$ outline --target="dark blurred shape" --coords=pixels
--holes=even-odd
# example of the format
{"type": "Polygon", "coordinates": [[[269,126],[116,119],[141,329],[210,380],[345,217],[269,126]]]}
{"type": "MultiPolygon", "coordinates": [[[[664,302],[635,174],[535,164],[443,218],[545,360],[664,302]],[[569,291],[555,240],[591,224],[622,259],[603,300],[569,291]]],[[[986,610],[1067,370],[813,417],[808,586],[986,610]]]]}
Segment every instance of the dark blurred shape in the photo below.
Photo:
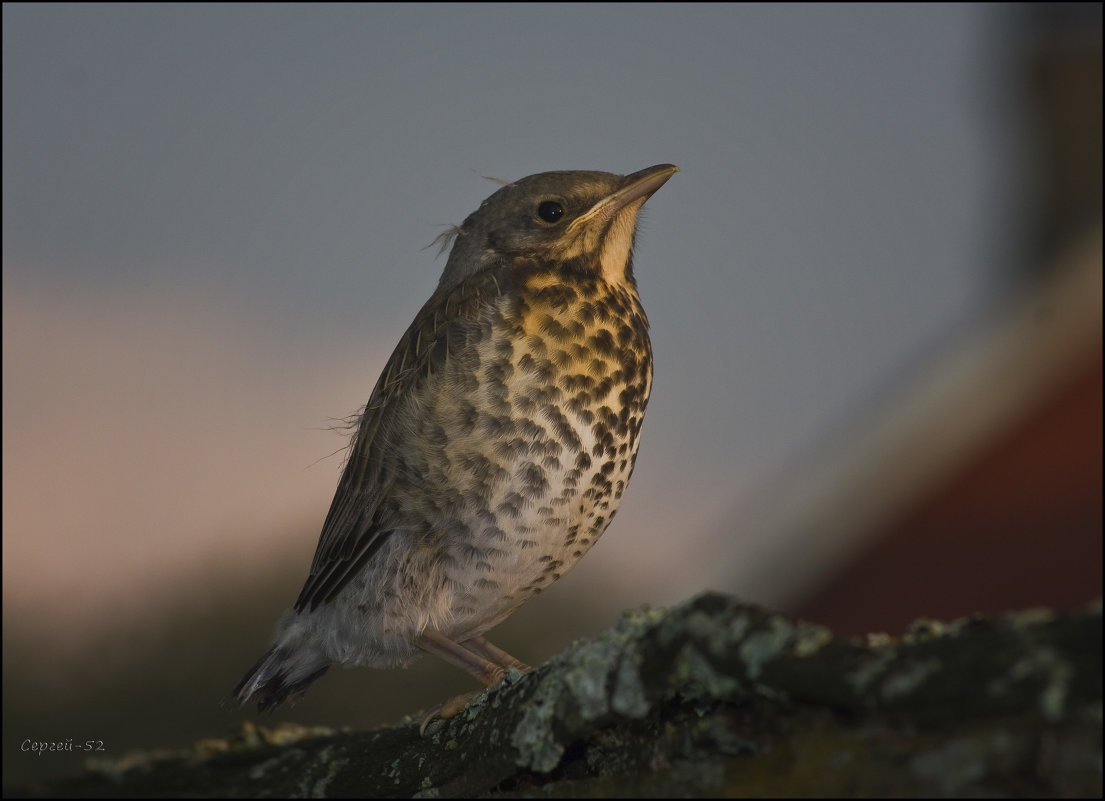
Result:
{"type": "Polygon", "coordinates": [[[1033,198],[1027,211],[1032,217],[1029,269],[1035,275],[1048,267],[1057,251],[1102,217],[1102,66],[1102,5],[1098,3],[1043,3],[1025,7],[1021,22],[1020,39],[1023,43],[1021,107],[1029,132],[1035,169],[1033,198]]]}

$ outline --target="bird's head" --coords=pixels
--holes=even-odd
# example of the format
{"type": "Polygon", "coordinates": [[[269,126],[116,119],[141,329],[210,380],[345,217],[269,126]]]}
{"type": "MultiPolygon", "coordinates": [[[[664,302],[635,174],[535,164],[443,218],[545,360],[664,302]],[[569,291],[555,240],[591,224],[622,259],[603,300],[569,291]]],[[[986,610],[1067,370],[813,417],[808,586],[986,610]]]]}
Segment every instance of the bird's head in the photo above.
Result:
{"type": "Polygon", "coordinates": [[[663,163],[625,176],[595,171],[566,171],[539,173],[508,184],[491,195],[456,230],[452,249],[438,287],[439,291],[449,289],[481,271],[505,264],[523,262],[573,263],[579,267],[598,271],[604,280],[615,285],[632,281],[630,260],[639,209],[679,168],[663,163]]]}

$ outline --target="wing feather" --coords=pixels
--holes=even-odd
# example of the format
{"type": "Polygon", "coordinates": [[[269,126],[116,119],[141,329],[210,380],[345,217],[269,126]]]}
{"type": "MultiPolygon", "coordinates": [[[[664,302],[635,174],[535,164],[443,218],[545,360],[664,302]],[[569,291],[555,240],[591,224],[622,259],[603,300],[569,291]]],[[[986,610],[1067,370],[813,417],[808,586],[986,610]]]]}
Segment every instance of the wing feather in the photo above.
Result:
{"type": "Polygon", "coordinates": [[[423,392],[425,383],[436,379],[438,362],[448,358],[448,352],[458,340],[467,343],[467,336],[456,336],[462,330],[469,330],[489,306],[485,299],[499,295],[481,290],[486,283],[499,287],[492,273],[479,274],[446,292],[434,292],[396,346],[362,413],[339,484],[326,518],[308,577],[295,605],[296,611],[311,610],[329,601],[375,555],[390,533],[380,518],[381,504],[399,478],[388,455],[403,446],[403,441],[387,441],[382,432],[395,439],[400,428],[393,423],[409,395],[423,392]]]}

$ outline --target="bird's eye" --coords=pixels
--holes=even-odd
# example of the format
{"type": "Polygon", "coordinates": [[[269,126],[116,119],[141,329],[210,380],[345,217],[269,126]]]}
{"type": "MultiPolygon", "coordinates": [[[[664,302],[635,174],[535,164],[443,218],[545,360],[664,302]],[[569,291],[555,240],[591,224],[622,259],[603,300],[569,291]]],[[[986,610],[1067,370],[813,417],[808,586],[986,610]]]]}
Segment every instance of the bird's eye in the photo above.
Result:
{"type": "Polygon", "coordinates": [[[551,200],[541,202],[537,209],[537,214],[540,219],[548,223],[556,223],[564,216],[564,208],[559,202],[551,200]]]}

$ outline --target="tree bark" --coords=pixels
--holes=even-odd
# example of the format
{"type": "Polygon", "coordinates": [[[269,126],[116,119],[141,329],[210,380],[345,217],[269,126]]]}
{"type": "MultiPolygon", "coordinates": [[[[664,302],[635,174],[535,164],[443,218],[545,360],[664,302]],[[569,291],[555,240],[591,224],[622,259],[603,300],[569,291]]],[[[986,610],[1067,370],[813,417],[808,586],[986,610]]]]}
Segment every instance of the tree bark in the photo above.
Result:
{"type": "Polygon", "coordinates": [[[577,643],[529,674],[513,672],[451,720],[434,722],[421,738],[415,720],[371,733],[245,726],[228,740],[203,741],[186,753],[142,753],[91,764],[83,775],[41,788],[42,795],[57,797],[528,797],[831,795],[864,796],[1046,796],[1101,795],[1102,622],[1100,601],[1078,613],[1059,616],[1039,610],[944,624],[921,620],[900,640],[873,634],[864,641],[836,639],[824,628],[777,615],[729,596],[707,592],[669,610],[644,609],[626,613],[618,624],[593,640],[577,643]]]}

